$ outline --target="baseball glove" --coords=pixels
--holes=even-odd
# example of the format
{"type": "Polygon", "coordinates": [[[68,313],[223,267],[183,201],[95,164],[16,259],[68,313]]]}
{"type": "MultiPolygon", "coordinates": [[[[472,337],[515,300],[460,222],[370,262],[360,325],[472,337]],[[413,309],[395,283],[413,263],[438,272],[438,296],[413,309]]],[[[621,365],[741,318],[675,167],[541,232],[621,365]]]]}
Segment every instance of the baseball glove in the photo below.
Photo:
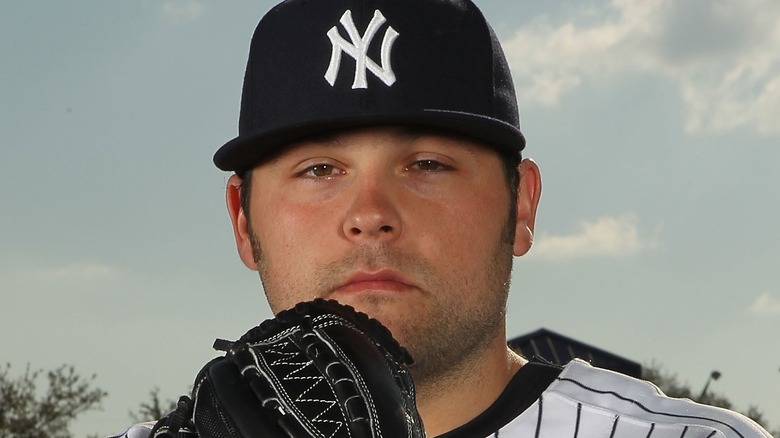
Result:
{"type": "Polygon", "coordinates": [[[252,329],[234,343],[217,339],[213,347],[227,353],[205,365],[196,378],[191,397],[182,396],[174,412],[157,422],[151,433],[151,437],[251,438],[295,437],[350,438],[420,438],[426,436],[415,404],[414,386],[407,367],[412,361],[407,351],[395,341],[389,331],[377,321],[335,301],[316,300],[311,302],[301,303],[252,329]]]}

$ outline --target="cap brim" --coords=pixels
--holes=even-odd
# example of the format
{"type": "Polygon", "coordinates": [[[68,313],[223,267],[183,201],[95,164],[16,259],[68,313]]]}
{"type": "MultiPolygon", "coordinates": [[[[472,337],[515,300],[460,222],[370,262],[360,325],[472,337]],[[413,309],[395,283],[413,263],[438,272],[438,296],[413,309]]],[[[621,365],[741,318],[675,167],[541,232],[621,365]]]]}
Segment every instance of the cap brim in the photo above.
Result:
{"type": "Polygon", "coordinates": [[[333,119],[319,119],[315,121],[303,121],[299,124],[278,129],[238,136],[225,144],[215,153],[213,160],[216,166],[222,170],[241,173],[252,168],[291,143],[298,141],[306,137],[330,131],[359,127],[382,125],[398,125],[427,127],[446,130],[470,137],[504,153],[518,153],[525,147],[525,138],[516,127],[503,121],[475,114],[442,110],[424,110],[415,114],[357,114],[347,117],[342,115],[333,119]]]}

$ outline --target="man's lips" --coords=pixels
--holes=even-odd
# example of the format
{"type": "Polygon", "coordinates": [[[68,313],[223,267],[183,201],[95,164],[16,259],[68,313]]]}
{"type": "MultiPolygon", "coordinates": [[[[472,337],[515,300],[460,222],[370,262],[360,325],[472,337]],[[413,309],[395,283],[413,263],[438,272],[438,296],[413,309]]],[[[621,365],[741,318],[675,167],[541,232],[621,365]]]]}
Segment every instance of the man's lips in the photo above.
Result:
{"type": "Polygon", "coordinates": [[[372,291],[399,292],[405,292],[410,290],[416,288],[415,284],[400,274],[389,270],[384,270],[375,272],[361,272],[353,274],[349,278],[334,289],[334,292],[347,293],[367,292],[372,291]]]}

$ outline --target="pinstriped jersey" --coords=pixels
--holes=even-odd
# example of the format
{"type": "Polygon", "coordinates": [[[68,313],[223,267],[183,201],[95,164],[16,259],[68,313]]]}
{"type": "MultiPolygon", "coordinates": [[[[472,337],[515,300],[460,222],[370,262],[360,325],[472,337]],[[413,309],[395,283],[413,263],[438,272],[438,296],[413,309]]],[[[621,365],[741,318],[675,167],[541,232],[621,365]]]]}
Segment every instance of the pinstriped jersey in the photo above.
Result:
{"type": "Polygon", "coordinates": [[[560,374],[538,398],[533,404],[513,420],[487,437],[578,438],[771,438],[770,434],[750,419],[728,410],[703,405],[687,400],[666,397],[655,385],[614,372],[593,367],[580,360],[574,360],[566,366],[560,374]]]}

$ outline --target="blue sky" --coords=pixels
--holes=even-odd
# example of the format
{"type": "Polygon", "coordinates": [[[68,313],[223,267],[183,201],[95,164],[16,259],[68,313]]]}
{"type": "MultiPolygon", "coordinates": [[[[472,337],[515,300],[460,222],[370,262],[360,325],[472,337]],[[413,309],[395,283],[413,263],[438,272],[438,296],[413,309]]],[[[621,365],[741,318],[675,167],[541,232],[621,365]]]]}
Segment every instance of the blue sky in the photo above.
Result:
{"type": "MultiPolygon", "coordinates": [[[[658,362],[695,388],[701,388],[712,369],[724,374],[711,388],[728,396],[743,411],[752,403],[761,407],[774,428],[780,427],[780,273],[780,174],[780,3],[760,0],[624,0],[550,3],[513,0],[478,1],[504,44],[516,84],[528,155],[536,159],[542,170],[544,187],[535,245],[529,256],[516,260],[509,309],[508,335],[515,336],[545,327],[643,363],[658,362]]],[[[44,1],[0,3],[0,212],[0,359],[21,372],[27,362],[40,369],[70,363],[110,393],[101,410],[84,415],[74,427],[77,436],[118,431],[130,421],[128,411],[137,407],[155,386],[171,399],[186,391],[201,364],[216,354],[209,348],[215,337],[234,338],[269,315],[256,274],[246,270],[237,258],[222,195],[228,175],[212,167],[211,154],[235,134],[241,84],[251,32],[272,1],[143,0],[126,2],[44,1]]]]}

